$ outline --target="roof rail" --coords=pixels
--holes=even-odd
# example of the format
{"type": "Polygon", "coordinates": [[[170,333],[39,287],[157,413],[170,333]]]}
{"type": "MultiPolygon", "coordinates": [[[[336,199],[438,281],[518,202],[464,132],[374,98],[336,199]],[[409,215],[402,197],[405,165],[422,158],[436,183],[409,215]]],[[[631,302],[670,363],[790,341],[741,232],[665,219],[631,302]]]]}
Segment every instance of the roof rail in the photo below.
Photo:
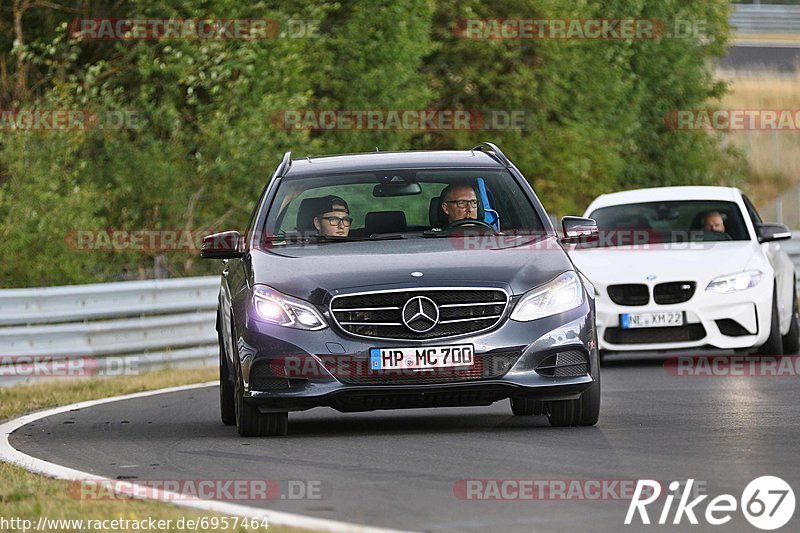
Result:
{"type": "Polygon", "coordinates": [[[492,143],[488,142],[482,142],[477,145],[470,150],[474,152],[476,150],[486,153],[495,159],[506,167],[510,167],[511,163],[500,149],[499,147],[492,143]]]}
{"type": "Polygon", "coordinates": [[[284,156],[276,171],[276,176],[282,177],[291,166],[292,162],[291,155],[291,151],[287,151],[284,156]]]}

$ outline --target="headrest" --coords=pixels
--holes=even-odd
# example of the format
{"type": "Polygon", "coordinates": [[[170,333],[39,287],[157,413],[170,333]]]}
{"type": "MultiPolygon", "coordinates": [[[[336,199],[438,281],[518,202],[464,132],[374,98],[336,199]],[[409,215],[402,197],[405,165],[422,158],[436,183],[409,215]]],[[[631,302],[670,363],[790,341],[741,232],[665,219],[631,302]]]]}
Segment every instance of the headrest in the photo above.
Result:
{"type": "Polygon", "coordinates": [[[429,206],[429,222],[432,227],[445,227],[448,223],[448,218],[441,208],[441,196],[436,196],[431,199],[429,206]]]}
{"type": "Polygon", "coordinates": [[[626,230],[646,230],[651,229],[651,225],[646,217],[642,215],[625,215],[613,219],[609,225],[609,229],[617,230],[621,229],[626,230]]]}
{"type": "Polygon", "coordinates": [[[365,215],[365,227],[367,234],[404,232],[407,228],[405,213],[402,211],[383,211],[379,212],[370,212],[365,215]]]}

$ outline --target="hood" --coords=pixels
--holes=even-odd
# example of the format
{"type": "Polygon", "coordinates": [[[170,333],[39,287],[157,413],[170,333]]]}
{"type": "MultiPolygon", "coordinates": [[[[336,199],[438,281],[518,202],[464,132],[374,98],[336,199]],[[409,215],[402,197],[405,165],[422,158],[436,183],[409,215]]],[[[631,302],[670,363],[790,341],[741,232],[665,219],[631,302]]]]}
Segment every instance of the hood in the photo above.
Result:
{"type": "Polygon", "coordinates": [[[758,244],[752,241],[731,241],[725,242],[686,243],[680,244],[651,244],[646,248],[630,246],[574,249],[568,252],[577,268],[595,284],[601,286],[623,283],[643,283],[651,285],[671,281],[697,281],[699,285],[706,284],[714,278],[723,275],[736,273],[753,267],[751,260],[758,250],[758,244]],[[654,280],[647,280],[648,276],[655,276],[654,280]]]}
{"type": "Polygon", "coordinates": [[[279,291],[322,305],[326,295],[351,291],[426,286],[500,286],[514,294],[520,294],[574,268],[554,237],[539,238],[523,237],[494,238],[490,236],[454,238],[413,238],[397,240],[340,242],[300,246],[275,247],[267,250],[254,250],[251,255],[253,282],[271,286],[279,291]],[[412,277],[411,272],[422,272],[422,277],[412,277]]]}

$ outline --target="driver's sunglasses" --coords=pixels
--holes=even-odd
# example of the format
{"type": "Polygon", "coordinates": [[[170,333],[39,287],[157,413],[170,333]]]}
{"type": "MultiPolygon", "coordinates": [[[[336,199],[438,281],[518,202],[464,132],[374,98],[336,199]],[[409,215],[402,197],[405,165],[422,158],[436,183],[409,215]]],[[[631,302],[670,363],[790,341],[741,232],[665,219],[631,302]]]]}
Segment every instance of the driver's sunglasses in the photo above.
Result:
{"type": "Polygon", "coordinates": [[[477,208],[478,204],[478,200],[474,199],[475,200],[456,200],[446,201],[445,203],[452,203],[456,204],[458,208],[464,209],[468,205],[473,208],[477,208]]]}
{"type": "Polygon", "coordinates": [[[342,224],[346,227],[350,227],[354,218],[347,216],[348,217],[329,216],[327,217],[318,217],[327,221],[332,226],[338,226],[342,224]]]}

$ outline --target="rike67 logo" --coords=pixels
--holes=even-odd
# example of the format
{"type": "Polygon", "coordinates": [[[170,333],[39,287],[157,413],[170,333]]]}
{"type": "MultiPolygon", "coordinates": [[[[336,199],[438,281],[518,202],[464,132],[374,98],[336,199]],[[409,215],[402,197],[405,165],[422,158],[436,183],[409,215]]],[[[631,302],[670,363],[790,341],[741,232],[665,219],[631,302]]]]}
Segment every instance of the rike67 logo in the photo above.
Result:
{"type": "MultiPolygon", "coordinates": [[[[705,511],[701,514],[701,504],[709,495],[700,495],[691,500],[693,479],[688,479],[682,492],[678,492],[682,484],[677,481],[671,482],[668,487],[670,492],[666,496],[656,523],[662,525],[669,523],[676,525],[681,524],[684,518],[691,524],[698,525],[698,514],[710,525],[723,525],[729,522],[739,507],[749,523],[760,530],[775,530],[785,525],[792,518],[795,508],[795,496],[791,486],[782,479],[774,476],[762,476],[751,481],[745,488],[739,500],[730,494],[723,494],[715,497],[706,503],[705,511]],[[678,502],[673,514],[673,503],[677,498],[678,502]]],[[[631,525],[638,512],[638,520],[647,525],[652,524],[647,507],[657,501],[662,496],[661,483],[653,480],[638,480],[624,523],[631,525]]]]}

